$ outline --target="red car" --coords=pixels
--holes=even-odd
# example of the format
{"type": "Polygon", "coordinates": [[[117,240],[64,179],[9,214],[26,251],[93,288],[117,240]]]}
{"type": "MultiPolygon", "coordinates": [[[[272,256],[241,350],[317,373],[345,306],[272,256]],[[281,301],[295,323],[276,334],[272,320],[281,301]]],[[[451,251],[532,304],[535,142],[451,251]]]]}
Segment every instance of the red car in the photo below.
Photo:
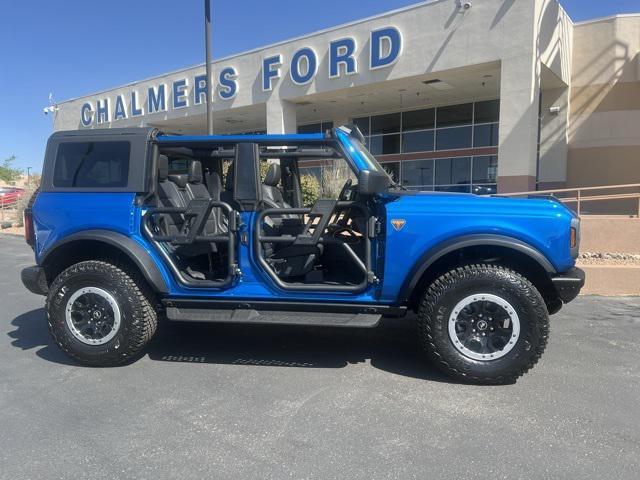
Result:
{"type": "Polygon", "coordinates": [[[12,207],[24,193],[24,189],[19,188],[15,187],[0,187],[0,206],[5,207],[12,207]]]}

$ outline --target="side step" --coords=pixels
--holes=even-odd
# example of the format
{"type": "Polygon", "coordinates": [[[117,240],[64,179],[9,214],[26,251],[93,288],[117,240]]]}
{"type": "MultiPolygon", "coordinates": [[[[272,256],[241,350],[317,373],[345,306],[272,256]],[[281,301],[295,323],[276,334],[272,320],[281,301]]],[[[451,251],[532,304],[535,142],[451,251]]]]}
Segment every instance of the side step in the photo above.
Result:
{"type": "Polygon", "coordinates": [[[168,319],[174,321],[251,324],[269,324],[292,325],[370,328],[377,326],[381,318],[381,314],[371,313],[334,313],[312,312],[242,309],[223,309],[187,308],[175,306],[168,306],[165,311],[168,319]]]}

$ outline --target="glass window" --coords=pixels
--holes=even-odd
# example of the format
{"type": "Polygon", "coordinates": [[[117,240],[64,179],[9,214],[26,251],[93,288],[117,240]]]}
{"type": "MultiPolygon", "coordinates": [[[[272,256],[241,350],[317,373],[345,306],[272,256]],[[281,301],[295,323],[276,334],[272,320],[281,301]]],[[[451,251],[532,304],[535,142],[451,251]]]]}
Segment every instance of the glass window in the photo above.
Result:
{"type": "Polygon", "coordinates": [[[322,128],[321,123],[313,123],[315,124],[301,125],[297,127],[297,132],[300,134],[313,134],[320,133],[322,132],[322,128]]]}
{"type": "Polygon", "coordinates": [[[434,160],[420,160],[416,161],[406,161],[402,162],[402,184],[408,188],[424,190],[431,190],[433,186],[434,164],[434,160]]]}
{"type": "Polygon", "coordinates": [[[447,150],[465,148],[471,147],[472,127],[468,126],[466,127],[461,127],[438,129],[436,135],[436,150],[447,150]]]}
{"type": "Polygon", "coordinates": [[[393,134],[391,135],[382,135],[374,136],[370,137],[370,144],[369,151],[374,155],[379,155],[396,154],[400,152],[400,134],[393,134]]]}
{"type": "Polygon", "coordinates": [[[436,186],[435,189],[437,191],[456,192],[457,193],[470,193],[471,186],[469,185],[448,185],[446,186],[436,186]]]}
{"type": "Polygon", "coordinates": [[[170,159],[169,168],[169,174],[181,174],[188,173],[189,160],[184,158],[176,158],[170,159]]]}
{"type": "Polygon", "coordinates": [[[435,109],[433,108],[419,110],[409,111],[402,113],[402,128],[404,132],[410,131],[431,129],[435,127],[435,109]]]}
{"type": "Polygon", "coordinates": [[[437,185],[447,185],[471,183],[471,157],[455,157],[457,158],[436,159],[435,184],[437,185]]]}
{"type": "Polygon", "coordinates": [[[381,164],[381,165],[384,170],[391,178],[395,183],[399,183],[400,179],[400,162],[385,162],[381,164]]]}
{"type": "Polygon", "coordinates": [[[369,117],[361,117],[357,118],[354,118],[353,121],[354,125],[355,125],[359,128],[362,133],[362,134],[366,136],[370,134],[369,123],[369,117]]]}
{"type": "Polygon", "coordinates": [[[400,123],[401,113],[392,113],[391,114],[379,115],[371,117],[371,135],[380,134],[395,133],[400,132],[400,123]]]}
{"type": "Polygon", "coordinates": [[[130,150],[130,143],[121,141],[105,142],[73,142],[60,144],[57,154],[55,167],[53,184],[57,187],[115,188],[122,188],[127,186],[128,180],[130,150]]]}
{"type": "Polygon", "coordinates": [[[423,131],[404,133],[403,136],[403,152],[408,153],[412,152],[433,151],[434,147],[434,130],[426,130],[428,131],[423,131]]]}
{"type": "Polygon", "coordinates": [[[493,185],[473,185],[472,189],[472,193],[473,193],[477,195],[492,195],[497,193],[497,188],[496,184],[491,184],[493,185]]]}
{"type": "Polygon", "coordinates": [[[332,121],[330,122],[322,122],[321,124],[321,128],[319,133],[323,133],[327,130],[331,129],[334,127],[334,123],[332,121]]]}
{"type": "Polygon", "coordinates": [[[473,159],[473,183],[495,183],[497,180],[497,156],[475,156],[473,159]]]}
{"type": "Polygon", "coordinates": [[[490,101],[475,102],[474,123],[490,123],[499,121],[500,100],[492,100],[490,101]]]}
{"type": "Polygon", "coordinates": [[[473,106],[472,102],[467,104],[453,105],[450,106],[438,107],[436,112],[437,122],[437,128],[441,127],[472,124],[473,115],[473,106]]]}
{"type": "Polygon", "coordinates": [[[499,139],[499,123],[494,123],[492,124],[488,124],[478,125],[474,126],[474,139],[473,143],[474,147],[478,147],[497,146],[499,139]]]}

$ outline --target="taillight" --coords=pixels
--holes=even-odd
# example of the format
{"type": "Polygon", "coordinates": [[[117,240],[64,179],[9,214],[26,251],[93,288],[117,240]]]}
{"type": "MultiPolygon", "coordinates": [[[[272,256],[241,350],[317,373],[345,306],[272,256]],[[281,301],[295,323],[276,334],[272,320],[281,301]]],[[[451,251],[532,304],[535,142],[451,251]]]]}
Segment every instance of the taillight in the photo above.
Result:
{"type": "Polygon", "coordinates": [[[35,245],[35,233],[33,223],[33,217],[31,209],[25,209],[24,214],[24,232],[26,243],[32,247],[36,246],[35,245]]]}

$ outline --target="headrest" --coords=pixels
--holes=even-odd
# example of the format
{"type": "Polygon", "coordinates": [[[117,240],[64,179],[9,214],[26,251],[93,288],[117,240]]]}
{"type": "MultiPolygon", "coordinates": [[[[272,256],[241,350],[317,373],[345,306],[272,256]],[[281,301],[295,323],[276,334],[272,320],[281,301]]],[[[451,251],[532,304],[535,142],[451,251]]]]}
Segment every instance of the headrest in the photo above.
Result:
{"type": "Polygon", "coordinates": [[[201,162],[197,160],[192,160],[189,166],[188,177],[188,182],[193,184],[197,184],[202,183],[203,177],[202,166],[201,162]]]}
{"type": "Polygon", "coordinates": [[[169,181],[170,181],[176,184],[179,188],[184,189],[186,186],[188,182],[189,176],[186,174],[172,174],[168,176],[169,181]]]}
{"type": "Polygon", "coordinates": [[[164,181],[167,179],[169,172],[169,163],[167,155],[159,155],[158,160],[158,181],[164,181]]]}
{"type": "Polygon", "coordinates": [[[281,177],[281,172],[280,165],[276,164],[277,163],[272,163],[269,168],[265,177],[264,184],[269,186],[276,187],[280,183],[281,177]]]}

